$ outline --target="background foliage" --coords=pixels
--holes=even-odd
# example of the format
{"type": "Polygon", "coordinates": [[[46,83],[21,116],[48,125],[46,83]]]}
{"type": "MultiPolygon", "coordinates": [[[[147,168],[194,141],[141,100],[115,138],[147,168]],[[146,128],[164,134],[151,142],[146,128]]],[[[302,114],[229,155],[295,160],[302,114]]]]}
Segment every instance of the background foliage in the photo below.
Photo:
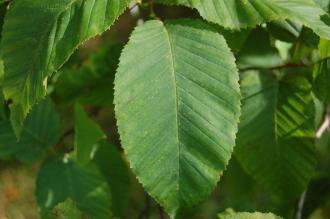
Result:
{"type": "Polygon", "coordinates": [[[0,218],[16,219],[93,218],[218,218],[222,219],[259,218],[304,218],[315,219],[330,218],[330,109],[330,0],[216,0],[212,1],[194,0],[157,0],[143,1],[113,0],[10,0],[0,1],[0,145],[0,218]]]}

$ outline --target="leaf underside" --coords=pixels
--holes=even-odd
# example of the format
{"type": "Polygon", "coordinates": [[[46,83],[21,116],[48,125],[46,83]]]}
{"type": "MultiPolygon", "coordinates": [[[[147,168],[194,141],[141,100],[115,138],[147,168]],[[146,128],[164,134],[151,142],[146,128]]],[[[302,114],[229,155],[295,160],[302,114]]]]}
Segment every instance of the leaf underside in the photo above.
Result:
{"type": "Polygon", "coordinates": [[[238,81],[238,74],[233,56],[221,35],[210,30],[202,29],[186,20],[173,22],[150,21],[135,30],[122,54],[115,82],[115,106],[117,121],[122,143],[133,171],[148,193],[158,201],[172,217],[182,210],[190,207],[208,196],[216,185],[230,158],[235,142],[235,137],[240,109],[240,97],[238,81]]]}
{"type": "Polygon", "coordinates": [[[159,3],[183,5],[197,9],[202,17],[207,20],[218,24],[227,28],[236,29],[251,27],[267,22],[278,20],[290,19],[294,21],[297,21],[314,30],[314,32],[324,38],[330,39],[330,27],[328,22],[329,16],[312,0],[264,0],[184,0],[157,0],[159,3]]]}

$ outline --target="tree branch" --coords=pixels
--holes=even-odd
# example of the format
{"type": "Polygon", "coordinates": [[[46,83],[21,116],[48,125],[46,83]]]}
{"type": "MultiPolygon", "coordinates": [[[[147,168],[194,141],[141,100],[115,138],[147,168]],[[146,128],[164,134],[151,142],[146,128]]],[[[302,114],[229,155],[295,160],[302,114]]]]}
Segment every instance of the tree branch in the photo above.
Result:
{"type": "Polygon", "coordinates": [[[303,68],[301,67],[306,68],[311,66],[304,63],[300,62],[302,63],[286,63],[282,65],[275,66],[267,68],[259,67],[250,67],[239,69],[239,71],[243,72],[253,70],[280,70],[288,68],[303,68]]]}

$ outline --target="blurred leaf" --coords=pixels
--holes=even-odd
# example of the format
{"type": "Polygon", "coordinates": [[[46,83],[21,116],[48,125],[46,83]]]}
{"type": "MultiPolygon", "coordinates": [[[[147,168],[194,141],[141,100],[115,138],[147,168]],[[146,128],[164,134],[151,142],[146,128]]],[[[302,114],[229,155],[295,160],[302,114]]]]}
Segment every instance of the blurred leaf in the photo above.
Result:
{"type": "Polygon", "coordinates": [[[3,62],[0,58],[0,121],[5,119],[6,117],[6,112],[5,107],[6,109],[5,102],[5,101],[2,90],[2,82],[4,71],[3,62]]]}
{"type": "Polygon", "coordinates": [[[267,25],[267,29],[270,31],[271,35],[275,37],[275,38],[285,42],[294,42],[298,40],[302,27],[302,25],[296,22],[288,20],[278,20],[272,22],[267,25]]]}
{"type": "Polygon", "coordinates": [[[129,195],[130,182],[128,172],[129,174],[129,170],[126,164],[123,160],[118,150],[112,145],[106,141],[101,141],[97,144],[97,148],[95,154],[93,158],[93,162],[97,165],[110,186],[111,191],[113,200],[115,200],[113,203],[113,214],[119,217],[125,218],[125,211],[128,205],[129,195]]]}
{"type": "Polygon", "coordinates": [[[103,106],[112,105],[113,99],[113,84],[115,72],[119,61],[119,57],[122,47],[121,45],[108,45],[103,47],[82,64],[82,66],[76,65],[65,67],[62,71],[60,76],[56,82],[55,87],[55,92],[54,94],[55,98],[61,101],[72,101],[77,100],[80,104],[85,104],[103,106]]]}
{"type": "Polygon", "coordinates": [[[241,83],[241,89],[243,97],[242,104],[242,110],[235,154],[245,170],[259,182],[269,189],[284,198],[295,198],[302,192],[313,175],[316,162],[314,143],[315,131],[315,123],[314,125],[315,112],[313,99],[310,90],[310,86],[306,80],[298,77],[286,78],[278,82],[275,77],[269,72],[257,72],[251,71],[242,74],[241,83]]]}
{"type": "Polygon", "coordinates": [[[328,0],[315,0],[315,2],[321,6],[324,10],[329,12],[330,10],[330,1],[328,0]]]}
{"type": "Polygon", "coordinates": [[[9,121],[5,120],[4,121],[0,121],[0,158],[5,158],[13,154],[18,149],[14,146],[17,144],[16,139],[11,127],[11,123],[9,121]]]}
{"type": "Polygon", "coordinates": [[[282,219],[282,217],[277,216],[271,213],[262,213],[256,212],[252,213],[245,212],[241,213],[232,213],[226,214],[226,213],[222,215],[223,214],[219,214],[218,217],[220,219],[282,219]]]}
{"type": "Polygon", "coordinates": [[[82,214],[76,207],[74,203],[71,199],[67,199],[67,200],[57,205],[48,215],[44,216],[44,219],[82,219],[82,214]]]}
{"type": "Polygon", "coordinates": [[[262,68],[273,67],[278,65],[283,64],[283,62],[276,48],[271,44],[270,35],[264,28],[259,28],[252,31],[245,44],[242,48],[238,54],[238,66],[241,68],[257,67],[262,68]]]}
{"type": "Polygon", "coordinates": [[[37,177],[36,188],[37,201],[42,215],[47,215],[55,206],[69,198],[73,201],[77,208],[89,216],[94,219],[110,219],[112,214],[111,191],[106,181],[95,166],[90,165],[86,166],[82,166],[69,158],[53,158],[46,161],[42,166],[37,177]]]}
{"type": "Polygon", "coordinates": [[[330,103],[330,41],[322,39],[320,42],[319,47],[320,57],[322,60],[315,65],[313,74],[314,78],[313,85],[313,91],[317,98],[324,102],[328,104],[330,103]]]}
{"type": "Polygon", "coordinates": [[[242,29],[238,31],[234,31],[222,28],[218,31],[222,34],[226,40],[228,45],[234,53],[238,53],[246,42],[247,41],[251,31],[250,29],[242,29]]]}
{"type": "Polygon", "coordinates": [[[320,41],[320,37],[313,32],[312,29],[305,27],[303,27],[301,31],[301,33],[300,38],[305,45],[313,49],[317,49],[318,45],[320,41]]]}
{"type": "Polygon", "coordinates": [[[23,128],[21,139],[18,142],[12,129],[10,122],[6,120],[1,122],[0,127],[1,130],[0,135],[0,157],[4,156],[13,155],[18,159],[22,161],[28,162],[35,161],[39,159],[47,153],[48,147],[56,145],[59,139],[60,133],[59,115],[57,113],[54,104],[48,97],[34,107],[29,115],[23,128]]]}
{"type": "Polygon", "coordinates": [[[38,0],[21,0],[12,2],[5,19],[1,44],[1,52],[5,65],[6,74],[5,76],[4,91],[6,99],[12,99],[13,103],[11,107],[11,119],[16,136],[20,136],[25,119],[32,106],[42,99],[46,95],[47,85],[47,79],[65,63],[79,45],[91,38],[107,30],[129,5],[130,0],[105,0],[101,1],[87,0],[54,0],[50,1],[38,0]]]}
{"type": "Polygon", "coordinates": [[[83,165],[88,163],[92,158],[93,154],[95,150],[96,143],[100,140],[106,138],[106,136],[102,130],[95,122],[91,120],[80,105],[76,104],[75,107],[75,133],[74,144],[76,157],[78,162],[83,165]]]}

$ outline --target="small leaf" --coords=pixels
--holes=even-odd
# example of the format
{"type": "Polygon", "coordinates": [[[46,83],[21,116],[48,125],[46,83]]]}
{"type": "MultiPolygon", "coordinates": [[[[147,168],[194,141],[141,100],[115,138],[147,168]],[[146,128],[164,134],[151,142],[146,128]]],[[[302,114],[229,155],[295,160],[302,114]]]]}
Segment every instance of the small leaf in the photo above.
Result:
{"type": "Polygon", "coordinates": [[[74,142],[76,157],[78,161],[82,164],[87,164],[92,158],[95,146],[98,141],[106,137],[104,133],[100,127],[93,121],[88,117],[84,110],[80,105],[76,104],[75,107],[75,135],[74,142]]]}
{"type": "Polygon", "coordinates": [[[118,70],[115,81],[115,107],[117,122],[122,143],[133,171],[148,193],[158,201],[172,217],[191,207],[205,198],[211,193],[229,161],[235,142],[235,137],[240,109],[240,96],[238,82],[238,74],[234,58],[224,39],[220,34],[208,29],[199,28],[199,22],[183,20],[169,22],[149,21],[135,30],[121,56],[118,70]]]}
{"type": "Polygon", "coordinates": [[[6,71],[4,85],[4,91],[6,99],[13,99],[13,104],[11,110],[11,118],[16,136],[20,136],[24,121],[26,116],[33,105],[46,95],[47,85],[47,79],[64,64],[79,45],[89,39],[107,30],[124,10],[128,7],[129,0],[54,0],[50,1],[38,0],[22,0],[12,2],[7,14],[6,14],[1,45],[1,52],[4,62],[6,71]]]}

